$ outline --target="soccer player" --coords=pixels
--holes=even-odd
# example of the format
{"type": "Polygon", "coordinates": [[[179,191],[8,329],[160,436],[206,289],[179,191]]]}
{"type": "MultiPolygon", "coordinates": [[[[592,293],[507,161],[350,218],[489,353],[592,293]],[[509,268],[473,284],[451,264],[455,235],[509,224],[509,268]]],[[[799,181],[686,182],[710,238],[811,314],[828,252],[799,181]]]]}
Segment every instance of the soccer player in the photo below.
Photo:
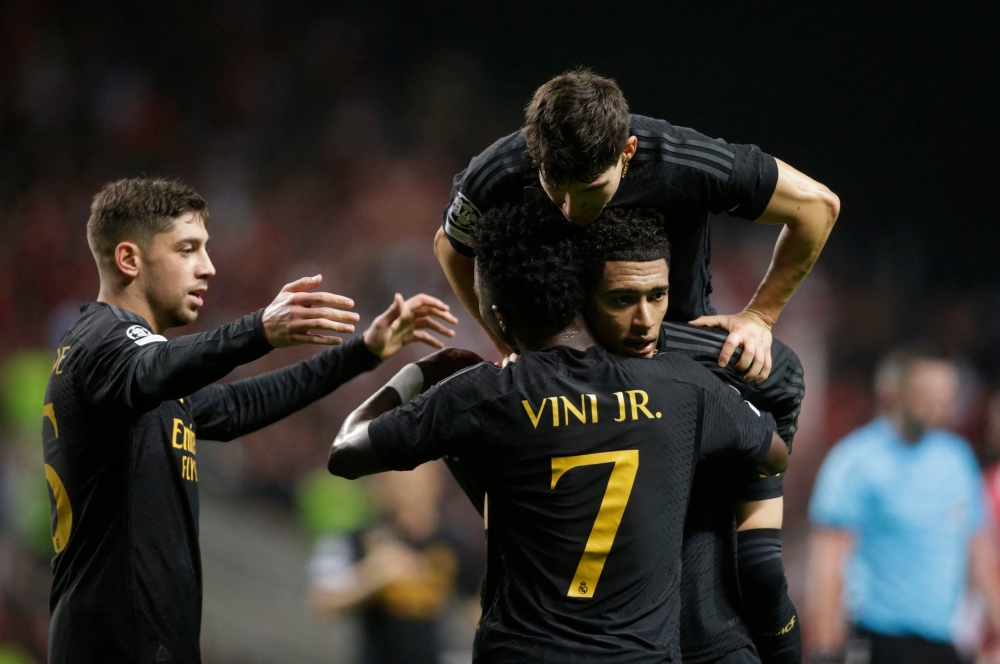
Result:
{"type": "Polygon", "coordinates": [[[581,256],[565,222],[526,213],[518,206],[489,211],[477,232],[476,290],[483,316],[498,337],[522,353],[519,360],[501,369],[484,361],[442,382],[414,402],[409,399],[462,363],[478,360],[444,350],[405,369],[349,417],[330,451],[329,470],[348,478],[391,469],[404,470],[449,453],[464,455],[489,493],[490,538],[495,539],[505,563],[505,583],[485,612],[477,634],[475,660],[483,662],[544,661],[660,662],[679,659],[678,626],[681,537],[694,464],[699,457],[726,453],[767,474],[784,471],[788,449],[773,435],[773,419],[754,410],[734,391],[684,355],[663,352],[651,360],[613,356],[595,342],[580,314],[585,296],[579,281],[581,256]]]}
{"type": "Polygon", "coordinates": [[[404,302],[400,296],[359,338],[346,343],[325,333],[351,333],[358,318],[348,297],[313,291],[321,277],[304,278],[285,286],[269,306],[212,331],[166,340],[162,331],[195,321],[202,306],[208,281],[216,273],[207,252],[208,216],[205,202],[191,187],[165,179],[131,179],[109,184],[95,197],[87,227],[88,241],[98,266],[101,286],[97,302],[88,304],[60,342],[45,397],[43,428],[45,473],[50,489],[54,549],[49,661],[55,664],[162,662],[198,663],[202,584],[198,536],[197,437],[227,441],[271,424],[312,402],[416,340],[442,346],[429,332],[454,333],[433,318],[455,323],[445,304],[422,294],[404,302]],[[306,360],[255,378],[222,385],[211,385],[234,369],[275,349],[298,344],[337,346],[306,360]]]}
{"type": "MultiPolygon", "coordinates": [[[[801,661],[801,641],[797,614],[787,594],[787,584],[781,563],[782,477],[763,478],[715,458],[698,464],[685,528],[682,583],[681,644],[685,664],[736,663],[794,664],[801,661]],[[756,644],[760,659],[754,652],[750,636],[756,644]]],[[[611,352],[628,357],[651,358],[658,352],[685,352],[742,393],[744,399],[776,417],[779,435],[790,444],[794,436],[804,390],[801,364],[791,349],[774,339],[774,369],[763,383],[745,383],[734,368],[740,350],[724,369],[715,362],[727,334],[721,330],[663,321],[668,305],[670,244],[663,227],[653,215],[633,210],[608,209],[586,231],[588,252],[586,320],[596,339],[611,352]]]]}
{"type": "MultiPolygon", "coordinates": [[[[780,554],[780,532],[783,508],[781,477],[761,478],[754,472],[747,478],[727,464],[707,461],[697,467],[685,531],[682,585],[681,643],[684,662],[763,662],[770,664],[801,661],[801,643],[797,615],[789,599],[780,554]],[[754,653],[747,627],[751,628],[761,659],[754,653]]],[[[794,436],[804,390],[801,364],[791,349],[775,339],[775,368],[764,383],[745,383],[735,369],[740,350],[724,369],[716,361],[726,335],[720,330],[663,321],[668,302],[670,244],[662,225],[650,214],[609,208],[586,231],[585,281],[588,298],[584,316],[597,341],[610,351],[627,357],[650,358],[656,353],[671,351],[687,354],[740,391],[745,399],[776,417],[779,435],[790,444],[794,436]]],[[[484,493],[461,457],[447,456],[446,462],[478,510],[483,513],[484,493]]],[[[495,560],[484,587],[485,605],[489,604],[500,579],[496,571],[503,566],[493,546],[487,552],[495,560]]]]}
{"type": "MultiPolygon", "coordinates": [[[[473,230],[487,210],[502,204],[520,204],[529,198],[550,198],[568,220],[585,225],[594,221],[605,206],[652,209],[663,218],[673,244],[672,291],[667,320],[723,327],[729,332],[718,361],[725,367],[738,345],[745,349],[736,367],[750,379],[765,380],[771,368],[771,327],[817,259],[839,213],[840,201],[828,188],[753,145],[731,144],[655,118],[629,114],[628,104],[615,82],[586,70],[575,70],[554,78],[538,88],[527,108],[524,129],[498,140],[455,176],[450,203],[434,242],[434,250],[452,286],[468,311],[482,324],[473,284],[473,230]],[[708,213],[726,213],[763,224],[784,224],[769,270],[750,303],[737,315],[715,316],[709,301],[711,282],[708,213]]],[[[486,328],[502,356],[509,354],[510,348],[486,328]]]]}

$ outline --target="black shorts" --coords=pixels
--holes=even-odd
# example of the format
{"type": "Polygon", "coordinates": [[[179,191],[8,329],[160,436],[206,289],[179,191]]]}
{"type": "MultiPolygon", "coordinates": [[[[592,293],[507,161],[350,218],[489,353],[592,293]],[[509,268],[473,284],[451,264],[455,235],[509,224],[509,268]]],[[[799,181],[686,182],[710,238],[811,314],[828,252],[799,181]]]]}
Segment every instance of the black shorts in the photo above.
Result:
{"type": "Polygon", "coordinates": [[[852,631],[851,639],[848,645],[848,654],[847,661],[869,662],[870,664],[962,664],[962,660],[951,643],[928,640],[917,636],[890,636],[855,627],[852,631]]]}
{"type": "Polygon", "coordinates": [[[754,647],[750,646],[730,653],[721,659],[717,660],[715,664],[761,664],[761,661],[754,647]]]}

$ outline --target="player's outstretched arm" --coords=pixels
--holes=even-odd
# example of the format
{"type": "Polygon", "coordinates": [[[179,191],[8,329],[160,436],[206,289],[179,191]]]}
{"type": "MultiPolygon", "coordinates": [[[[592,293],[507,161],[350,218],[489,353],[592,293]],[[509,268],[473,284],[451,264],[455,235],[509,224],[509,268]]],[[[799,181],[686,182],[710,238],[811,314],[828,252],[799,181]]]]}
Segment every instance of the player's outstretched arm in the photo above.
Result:
{"type": "MultiPolygon", "coordinates": [[[[332,474],[351,479],[386,471],[391,469],[376,451],[370,435],[369,426],[372,420],[402,405],[457,371],[481,362],[481,358],[474,353],[458,349],[446,348],[405,367],[384,386],[357,409],[346,419],[332,446],[328,460],[328,469],[332,474]]],[[[428,441],[419,438],[434,438],[433,426],[422,431],[410,426],[405,426],[408,447],[418,450],[414,456],[419,456],[428,445],[428,441]]],[[[422,418],[420,413],[407,413],[418,420],[422,418]]],[[[408,467],[413,467],[430,458],[424,458],[408,467]]]]}
{"type": "Polygon", "coordinates": [[[129,337],[108,350],[113,369],[92,392],[100,400],[122,397],[128,406],[141,410],[153,407],[162,401],[186,397],[223,377],[236,367],[262,357],[274,348],[302,344],[335,345],[341,343],[340,338],[325,336],[322,332],[352,332],[358,314],[333,308],[354,306],[351,300],[335,294],[308,291],[321,283],[321,276],[302,279],[287,285],[267,308],[209,332],[182,336],[169,341],[156,336],[140,338],[133,344],[129,337]]]}
{"type": "Polygon", "coordinates": [[[737,366],[748,381],[766,379],[771,369],[771,329],[785,306],[815,264],[840,213],[840,199],[827,187],[777,159],[778,181],[768,206],[756,222],[771,225],[784,225],[777,241],[769,269],[749,304],[737,315],[703,316],[691,322],[696,325],[720,327],[728,331],[729,335],[719,358],[719,366],[725,366],[738,346],[743,345],[745,350],[737,366]]]}
{"type": "Polygon", "coordinates": [[[434,251],[453,290],[469,313],[486,333],[497,349],[501,358],[508,358],[513,352],[510,347],[491,332],[482,319],[479,310],[479,301],[474,289],[474,271],[475,259],[460,253],[452,246],[443,228],[439,228],[434,241],[434,251]]]}
{"type": "Polygon", "coordinates": [[[278,421],[331,393],[342,384],[371,369],[409,343],[420,342],[439,348],[444,345],[430,331],[449,337],[455,333],[444,324],[458,322],[449,312],[449,306],[433,297],[421,293],[405,301],[398,293],[389,309],[375,319],[360,339],[355,339],[310,358],[259,376],[223,385],[211,385],[191,395],[190,400],[199,437],[211,440],[228,441],[278,421]]]}

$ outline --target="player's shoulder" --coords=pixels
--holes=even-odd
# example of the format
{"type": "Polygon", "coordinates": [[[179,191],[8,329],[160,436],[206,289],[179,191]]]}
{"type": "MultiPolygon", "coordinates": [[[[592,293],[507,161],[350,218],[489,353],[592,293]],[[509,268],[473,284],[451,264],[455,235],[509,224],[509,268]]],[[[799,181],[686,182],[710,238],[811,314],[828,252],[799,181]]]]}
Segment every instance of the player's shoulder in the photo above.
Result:
{"type": "Polygon", "coordinates": [[[67,332],[63,339],[75,342],[84,350],[90,353],[98,353],[107,348],[132,343],[141,346],[167,339],[151,331],[147,321],[133,312],[121,307],[104,303],[94,302],[85,306],[80,317],[67,332]]]}
{"type": "Polygon", "coordinates": [[[667,349],[658,353],[652,358],[653,364],[649,366],[655,368],[660,377],[671,380],[678,384],[687,385],[702,390],[717,392],[726,387],[712,372],[687,353],[676,349],[667,349]]]}
{"type": "Polygon", "coordinates": [[[505,390],[504,385],[510,382],[503,379],[503,371],[491,362],[484,361],[459,371],[444,379],[437,384],[436,388],[439,394],[447,398],[454,410],[461,411],[468,410],[483,402],[491,400],[503,394],[505,390]]]}
{"type": "Polygon", "coordinates": [[[460,189],[463,194],[477,204],[485,204],[489,202],[490,194],[504,181],[510,178],[521,178],[525,173],[535,170],[526,150],[526,143],[523,130],[519,130],[499,139],[470,161],[469,165],[461,175],[460,189]]]}
{"type": "Polygon", "coordinates": [[[943,452],[957,458],[963,462],[967,462],[973,464],[977,464],[975,454],[969,441],[964,437],[956,433],[942,429],[932,429],[927,432],[928,441],[943,452]]]}
{"type": "Polygon", "coordinates": [[[725,141],[708,137],[693,129],[674,125],[665,120],[632,114],[630,118],[630,133],[638,138],[637,150],[634,159],[639,162],[651,161],[663,164],[670,170],[681,172],[701,172],[724,179],[728,179],[734,165],[736,153],[725,141]]]}

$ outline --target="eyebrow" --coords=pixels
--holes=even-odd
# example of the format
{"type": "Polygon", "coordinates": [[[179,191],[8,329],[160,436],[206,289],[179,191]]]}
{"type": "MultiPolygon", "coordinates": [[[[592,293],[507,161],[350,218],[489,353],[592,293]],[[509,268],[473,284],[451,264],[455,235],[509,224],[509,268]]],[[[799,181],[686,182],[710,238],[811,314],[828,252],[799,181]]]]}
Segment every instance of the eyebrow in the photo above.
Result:
{"type": "Polygon", "coordinates": [[[658,285],[649,289],[627,288],[620,288],[604,291],[605,294],[639,294],[652,291],[666,291],[669,289],[669,285],[658,285]]]}

